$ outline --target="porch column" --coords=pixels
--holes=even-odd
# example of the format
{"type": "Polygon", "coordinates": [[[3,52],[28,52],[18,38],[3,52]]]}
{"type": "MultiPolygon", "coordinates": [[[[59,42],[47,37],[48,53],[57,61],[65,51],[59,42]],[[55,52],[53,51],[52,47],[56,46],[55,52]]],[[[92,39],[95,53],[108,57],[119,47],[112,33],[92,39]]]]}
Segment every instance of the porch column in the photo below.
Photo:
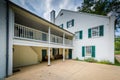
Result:
{"type": "Polygon", "coordinates": [[[50,66],[50,47],[48,47],[48,66],[50,66]]]}
{"type": "MultiPolygon", "coordinates": [[[[63,61],[65,61],[65,48],[63,48],[63,61]]],[[[63,33],[63,45],[65,45],[65,33],[63,33]]]]}
{"type": "Polygon", "coordinates": [[[63,48],[63,61],[65,61],[65,48],[63,48]]]}
{"type": "Polygon", "coordinates": [[[48,44],[49,42],[48,51],[48,67],[50,64],[50,38],[51,30],[49,26],[48,33],[48,44]]]}
{"type": "Polygon", "coordinates": [[[65,45],[65,33],[63,33],[63,45],[65,45]]]}

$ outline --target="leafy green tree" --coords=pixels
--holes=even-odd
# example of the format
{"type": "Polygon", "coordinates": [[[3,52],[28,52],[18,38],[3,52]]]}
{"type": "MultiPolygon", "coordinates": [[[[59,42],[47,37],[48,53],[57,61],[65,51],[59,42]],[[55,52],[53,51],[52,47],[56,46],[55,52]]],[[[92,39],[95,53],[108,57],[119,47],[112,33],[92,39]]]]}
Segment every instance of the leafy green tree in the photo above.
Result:
{"type": "Polygon", "coordinates": [[[115,13],[116,18],[115,23],[115,28],[117,31],[117,28],[120,28],[120,1],[118,0],[84,0],[82,4],[82,6],[77,8],[79,10],[77,11],[83,12],[92,13],[92,14],[107,15],[110,11],[111,13],[111,11],[115,13]]]}

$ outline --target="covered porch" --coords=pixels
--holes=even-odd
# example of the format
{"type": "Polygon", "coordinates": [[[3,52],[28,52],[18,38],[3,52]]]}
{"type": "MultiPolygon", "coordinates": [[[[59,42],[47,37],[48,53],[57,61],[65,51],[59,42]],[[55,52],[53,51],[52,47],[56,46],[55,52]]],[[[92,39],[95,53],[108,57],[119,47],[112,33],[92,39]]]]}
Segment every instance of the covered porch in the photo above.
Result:
{"type": "Polygon", "coordinates": [[[51,48],[47,47],[33,46],[17,45],[14,45],[13,48],[13,71],[17,71],[15,70],[25,66],[28,66],[37,64],[41,64],[43,62],[48,62],[48,65],[49,67],[54,60],[58,60],[61,59],[59,60],[64,61],[68,59],[72,59],[72,49],[66,48],[57,48],[49,47],[51,48]]]}

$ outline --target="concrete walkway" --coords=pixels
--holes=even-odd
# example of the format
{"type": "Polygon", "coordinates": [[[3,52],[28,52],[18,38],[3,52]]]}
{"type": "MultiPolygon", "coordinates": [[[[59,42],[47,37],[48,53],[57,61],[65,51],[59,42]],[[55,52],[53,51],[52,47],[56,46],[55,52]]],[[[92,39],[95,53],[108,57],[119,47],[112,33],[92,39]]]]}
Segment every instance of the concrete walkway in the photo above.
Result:
{"type": "Polygon", "coordinates": [[[120,64],[120,55],[115,55],[115,57],[120,64]]]}
{"type": "Polygon", "coordinates": [[[47,62],[36,65],[31,66],[27,67],[23,67],[20,72],[16,73],[10,77],[5,79],[6,80],[120,80],[120,67],[118,66],[108,65],[92,63],[83,62],[79,61],[71,60],[67,60],[64,62],[61,61],[63,60],[56,60],[58,61],[53,61],[51,66],[47,66],[47,62]]]}

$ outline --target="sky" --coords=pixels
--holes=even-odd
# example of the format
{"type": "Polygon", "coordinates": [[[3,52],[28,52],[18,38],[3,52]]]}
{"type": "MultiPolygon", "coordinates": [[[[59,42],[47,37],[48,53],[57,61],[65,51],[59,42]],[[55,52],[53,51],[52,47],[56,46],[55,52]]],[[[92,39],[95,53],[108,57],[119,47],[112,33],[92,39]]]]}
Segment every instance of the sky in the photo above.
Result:
{"type": "Polygon", "coordinates": [[[81,6],[81,2],[82,4],[83,0],[11,0],[11,1],[24,8],[32,12],[33,13],[34,13],[43,18],[48,20],[49,22],[50,18],[50,12],[53,10],[57,11],[56,12],[56,16],[58,14],[61,9],[66,9],[76,11],[78,6],[81,6]]]}

